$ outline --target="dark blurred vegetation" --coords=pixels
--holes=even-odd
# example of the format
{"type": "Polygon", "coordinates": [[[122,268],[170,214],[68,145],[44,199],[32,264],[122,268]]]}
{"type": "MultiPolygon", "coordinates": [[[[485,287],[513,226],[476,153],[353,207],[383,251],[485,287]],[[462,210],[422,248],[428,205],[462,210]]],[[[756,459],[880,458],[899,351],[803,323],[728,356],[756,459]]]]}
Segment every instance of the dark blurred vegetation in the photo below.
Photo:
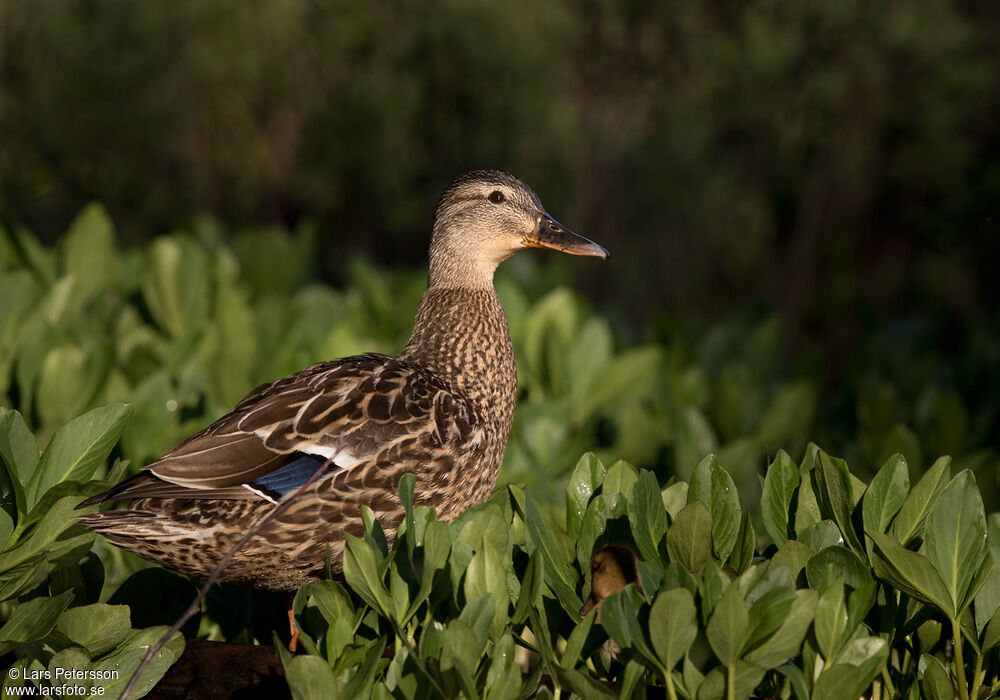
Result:
{"type": "Polygon", "coordinates": [[[593,298],[611,298],[638,321],[664,308],[679,316],[721,311],[755,298],[782,309],[796,334],[846,348],[874,321],[932,311],[961,324],[981,322],[1000,292],[992,263],[1000,252],[995,207],[1000,195],[1000,11],[994,2],[926,0],[905,3],[837,2],[612,2],[607,0],[378,2],[191,0],[134,3],[127,0],[42,0],[1,4],[0,210],[49,239],[62,233],[85,202],[101,200],[129,241],[148,240],[206,211],[232,226],[309,219],[318,222],[326,275],[335,276],[344,250],[364,250],[386,264],[421,263],[435,197],[452,177],[472,167],[505,167],[533,184],[556,217],[613,250],[612,267],[582,266],[593,298]]]}
{"type": "MultiPolygon", "coordinates": [[[[311,277],[365,291],[346,254],[364,252],[380,265],[418,270],[423,264],[434,201],[450,178],[473,167],[505,167],[533,185],[556,218],[612,250],[608,264],[543,256],[507,263],[509,276],[532,304],[562,281],[573,284],[609,321],[620,346],[644,341],[663,349],[672,378],[666,388],[638,381],[659,405],[695,406],[712,424],[683,459],[656,452],[677,435],[640,443],[621,433],[649,408],[588,419],[584,441],[554,451],[568,460],[587,447],[619,448],[639,463],[687,467],[707,449],[736,443],[743,463],[761,465],[777,442],[757,437],[772,401],[785,401],[779,413],[799,416],[791,448],[801,452],[808,437],[870,466],[905,444],[912,465],[944,452],[982,456],[975,463],[995,465],[995,453],[976,452],[1000,444],[1000,357],[997,206],[1000,195],[1000,4],[931,0],[897,3],[660,2],[563,1],[307,2],[47,0],[0,2],[0,216],[54,244],[89,200],[102,201],[121,241],[136,247],[177,228],[194,232],[212,252],[221,238],[235,250],[256,305],[271,283],[285,300],[311,277]],[[316,232],[305,261],[265,255],[233,233],[266,224],[316,232]]],[[[407,322],[379,332],[391,351],[412,315],[409,290],[392,313],[407,322]]],[[[583,315],[577,324],[551,321],[587,348],[583,315]]],[[[251,379],[292,364],[258,357],[251,379]]],[[[520,420],[533,427],[532,392],[528,385],[520,420]]],[[[299,361],[341,344],[316,341],[299,361]]],[[[247,378],[213,398],[237,396],[247,378]]],[[[556,374],[548,391],[569,397],[556,374]]]]}

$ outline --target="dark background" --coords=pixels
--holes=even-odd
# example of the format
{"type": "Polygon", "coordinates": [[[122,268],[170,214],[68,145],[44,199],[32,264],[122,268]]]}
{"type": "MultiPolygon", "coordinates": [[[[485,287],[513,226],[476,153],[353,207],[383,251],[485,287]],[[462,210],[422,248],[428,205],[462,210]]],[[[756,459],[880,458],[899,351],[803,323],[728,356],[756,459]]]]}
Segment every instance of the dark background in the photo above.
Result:
{"type": "Polygon", "coordinates": [[[786,354],[794,360],[806,357],[827,386],[837,383],[855,347],[876,333],[902,333],[946,362],[976,352],[978,370],[963,379],[965,396],[992,390],[988,364],[1000,356],[996,321],[1000,139],[1000,6],[994,2],[750,2],[473,1],[395,2],[40,0],[0,3],[0,215],[52,243],[88,200],[102,201],[125,241],[137,244],[209,215],[232,230],[256,224],[315,222],[321,251],[314,274],[337,285],[346,253],[362,251],[382,265],[422,266],[434,203],[449,179],[475,166],[508,168],[534,186],[553,215],[614,253],[607,266],[545,259],[539,273],[570,282],[612,319],[627,343],[667,335],[678,320],[712,321],[751,309],[780,315],[786,354]]]}

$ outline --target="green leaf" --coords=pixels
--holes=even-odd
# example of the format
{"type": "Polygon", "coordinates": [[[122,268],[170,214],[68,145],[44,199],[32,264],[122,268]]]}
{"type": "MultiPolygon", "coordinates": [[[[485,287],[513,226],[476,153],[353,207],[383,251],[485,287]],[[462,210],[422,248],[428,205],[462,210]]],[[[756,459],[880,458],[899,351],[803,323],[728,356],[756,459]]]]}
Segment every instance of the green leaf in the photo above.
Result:
{"type": "Polygon", "coordinates": [[[779,450],[774,460],[768,468],[761,497],[761,516],[767,533],[779,549],[793,532],[790,526],[790,510],[800,479],[798,468],[784,450],[779,450]]]}
{"type": "Polygon", "coordinates": [[[714,455],[708,455],[698,466],[692,476],[688,494],[689,503],[697,499],[702,501],[708,509],[712,520],[712,535],[714,551],[721,561],[726,561],[735,545],[742,514],[738,495],[734,482],[726,470],[719,466],[714,455]]]}
{"type": "Polygon", "coordinates": [[[926,557],[942,577],[949,594],[955,615],[960,615],[966,593],[986,554],[986,523],[983,503],[973,473],[964,469],[941,491],[930,510],[926,520],[925,541],[926,557]]]}
{"type": "Polygon", "coordinates": [[[774,634],[759,646],[745,654],[745,660],[765,669],[776,668],[799,654],[806,634],[814,618],[818,595],[814,590],[803,589],[795,592],[795,599],[781,625],[774,634]]]}
{"type": "Polygon", "coordinates": [[[393,607],[391,598],[379,573],[375,553],[366,541],[347,533],[345,537],[345,546],[343,558],[343,573],[346,581],[365,601],[368,605],[387,617],[392,615],[393,607]]]}
{"type": "Polygon", "coordinates": [[[602,486],[602,493],[606,494],[620,493],[627,496],[638,479],[638,476],[634,467],[623,460],[620,460],[609,467],[602,486]]]}
{"type": "Polygon", "coordinates": [[[843,460],[829,457],[825,452],[820,452],[817,468],[813,470],[814,489],[823,514],[833,519],[839,527],[847,545],[856,552],[862,555],[865,551],[855,531],[852,521],[852,513],[853,509],[851,476],[843,460]]]}
{"type": "Polygon", "coordinates": [[[85,606],[71,608],[63,612],[56,623],[56,628],[74,643],[87,649],[92,657],[100,656],[120,643],[131,630],[130,613],[129,607],[125,605],[110,605],[98,603],[85,606]]]}
{"type": "Polygon", "coordinates": [[[874,543],[872,563],[876,575],[912,597],[935,606],[950,617],[956,617],[958,611],[953,609],[949,591],[940,575],[927,558],[906,549],[887,534],[872,531],[867,533],[874,543]]]}
{"type": "Polygon", "coordinates": [[[112,288],[116,283],[118,258],[115,250],[113,228],[111,221],[101,204],[91,203],[82,209],[62,239],[60,255],[63,269],[74,279],[74,301],[78,307],[91,299],[102,290],[112,288]]]}
{"type": "Polygon", "coordinates": [[[645,629],[649,625],[643,625],[640,620],[640,611],[644,603],[642,595],[637,592],[634,585],[630,584],[621,590],[607,597],[603,602],[601,607],[602,625],[611,637],[624,649],[634,649],[652,664],[659,665],[659,658],[648,643],[645,629]]]}
{"type": "Polygon", "coordinates": [[[797,538],[799,542],[808,546],[814,551],[818,552],[823,549],[840,544],[844,541],[841,531],[837,524],[831,520],[823,520],[807,527],[799,533],[797,538]]]}
{"type": "MultiPolygon", "coordinates": [[[[26,537],[21,537],[16,546],[0,555],[0,572],[5,572],[25,562],[47,549],[68,529],[74,526],[79,527],[75,518],[75,508],[81,500],[81,496],[66,496],[53,503],[26,537]]],[[[21,529],[20,522],[17,529],[21,529]]]]}
{"type": "Polygon", "coordinates": [[[909,545],[912,540],[922,535],[925,521],[937,495],[946,486],[950,479],[951,457],[940,457],[930,468],[911,490],[896,516],[894,526],[894,533],[897,540],[904,546],[909,545]]]}
{"type": "Polygon", "coordinates": [[[592,496],[604,481],[606,470],[601,461],[592,453],[588,452],[581,457],[573,471],[567,484],[566,497],[567,526],[568,534],[574,538],[579,536],[580,523],[592,496]]]}
{"type": "Polygon", "coordinates": [[[752,562],[756,549],[756,534],[752,522],[749,511],[745,511],[743,515],[736,544],[726,564],[738,575],[746,571],[752,562]]]}
{"type": "Polygon", "coordinates": [[[687,493],[689,489],[688,482],[677,482],[662,490],[661,497],[663,504],[671,519],[675,519],[681,510],[687,503],[687,493]]]}
{"type": "Polygon", "coordinates": [[[14,493],[18,514],[26,514],[30,508],[25,495],[23,486],[35,471],[40,455],[36,441],[20,413],[0,407],[0,458],[4,462],[14,493]]]}
{"type": "Polygon", "coordinates": [[[753,602],[749,610],[750,627],[748,635],[743,647],[740,652],[740,656],[745,656],[746,652],[755,648],[768,639],[778,630],[789,613],[796,598],[793,588],[777,587],[766,592],[753,602]]]}
{"type": "Polygon", "coordinates": [[[321,657],[310,655],[295,655],[284,667],[285,677],[294,700],[319,700],[327,698],[335,698],[340,696],[337,680],[327,662],[321,657]]]}
{"type": "Polygon", "coordinates": [[[694,574],[702,570],[711,555],[712,541],[711,537],[712,519],[705,505],[701,501],[697,500],[690,503],[679,513],[677,518],[667,532],[666,540],[668,552],[671,560],[679,562],[694,574]]]}
{"type": "Polygon", "coordinates": [[[842,546],[826,547],[808,560],[806,567],[807,579],[811,588],[818,588],[826,576],[841,576],[846,584],[852,588],[856,589],[869,583],[872,579],[869,567],[853,552],[842,546]]]}
{"type": "Polygon", "coordinates": [[[897,453],[887,460],[870,484],[863,497],[862,510],[864,529],[885,532],[893,518],[902,506],[909,492],[910,484],[907,464],[903,456],[897,453]]]}
{"type": "Polygon", "coordinates": [[[48,634],[55,625],[57,620],[73,599],[73,591],[66,591],[59,595],[51,598],[35,598],[18,605],[0,630],[0,657],[12,650],[16,645],[40,640],[48,634]]]}
{"type": "Polygon", "coordinates": [[[671,671],[684,656],[695,640],[698,630],[694,599],[690,592],[683,588],[676,588],[659,594],[653,604],[649,615],[649,633],[652,646],[664,668],[671,671]]]}
{"type": "MultiPolygon", "coordinates": [[[[741,660],[735,662],[734,675],[734,700],[747,700],[760,683],[766,670],[741,660]]],[[[726,689],[726,669],[717,666],[705,678],[699,689],[697,697],[701,699],[716,698],[720,699],[728,697],[726,689]]]]}
{"type": "Polygon", "coordinates": [[[832,660],[844,641],[847,633],[848,616],[844,601],[843,579],[839,578],[820,595],[815,615],[814,630],[820,652],[827,661],[832,660]]]}
{"type": "MultiPolygon", "coordinates": [[[[145,656],[149,647],[155,644],[169,629],[165,626],[157,626],[135,631],[118,646],[115,652],[92,664],[92,669],[110,675],[111,670],[115,672],[114,679],[102,685],[105,691],[104,697],[114,698],[119,696],[145,656]]],[[[134,687],[134,697],[144,697],[163,676],[166,671],[182,654],[184,647],[184,637],[176,632],[152,659],[143,671],[134,687]]]]}
{"type": "Polygon", "coordinates": [[[958,694],[957,690],[953,685],[949,675],[943,664],[935,657],[928,654],[922,654],[920,660],[920,665],[923,669],[923,674],[920,680],[920,685],[922,692],[922,696],[934,700],[953,700],[958,694]]]}
{"type": "Polygon", "coordinates": [[[573,616],[579,611],[583,604],[575,590],[576,578],[569,565],[572,555],[565,556],[564,549],[557,542],[555,533],[545,522],[541,513],[533,498],[529,494],[525,499],[525,520],[528,554],[538,549],[545,563],[544,569],[545,579],[567,612],[573,616]]]}
{"type": "Polygon", "coordinates": [[[715,607],[707,627],[706,633],[710,646],[723,665],[732,667],[749,636],[750,624],[749,614],[738,586],[730,585],[725,591],[715,607]]]}
{"type": "Polygon", "coordinates": [[[787,540],[783,546],[775,553],[768,565],[767,571],[772,572],[782,566],[787,568],[793,578],[797,577],[814,553],[812,549],[796,540],[787,540]]]}
{"type": "Polygon", "coordinates": [[[648,562],[655,562],[660,560],[659,545],[667,530],[667,519],[656,478],[649,470],[641,470],[639,479],[633,487],[628,500],[628,517],[636,546],[643,558],[648,562]]]}
{"type": "Polygon", "coordinates": [[[889,654],[888,644],[882,639],[870,638],[856,640],[853,644],[860,642],[864,651],[864,660],[857,664],[839,663],[832,666],[823,671],[817,680],[812,695],[812,700],[856,700],[861,696],[881,670],[889,654]]]}
{"type": "Polygon", "coordinates": [[[467,568],[464,589],[467,601],[487,593],[492,594],[495,609],[492,626],[492,637],[498,640],[503,632],[508,616],[509,596],[506,583],[506,572],[499,555],[488,539],[484,538],[481,545],[467,568]]]}
{"type": "Polygon", "coordinates": [[[566,642],[566,646],[562,654],[561,665],[567,668],[574,668],[579,660],[583,646],[586,641],[597,615],[598,611],[595,607],[576,625],[566,642]]]}
{"type": "Polygon", "coordinates": [[[85,481],[90,479],[95,469],[103,463],[114,447],[131,413],[131,407],[122,403],[114,403],[94,409],[64,425],[56,432],[41,458],[34,474],[27,484],[26,491],[29,503],[34,504],[48,488],[62,481],[85,481]]]}

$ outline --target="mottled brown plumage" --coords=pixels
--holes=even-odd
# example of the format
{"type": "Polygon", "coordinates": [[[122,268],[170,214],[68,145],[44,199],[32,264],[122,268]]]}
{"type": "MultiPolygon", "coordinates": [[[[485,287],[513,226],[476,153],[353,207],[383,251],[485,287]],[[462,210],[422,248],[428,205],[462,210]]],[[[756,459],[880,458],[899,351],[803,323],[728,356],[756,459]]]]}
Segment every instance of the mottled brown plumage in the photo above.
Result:
{"type": "Polygon", "coordinates": [[[288,509],[251,539],[219,578],[275,590],[293,590],[322,573],[329,549],[333,571],[340,571],[345,533],[363,534],[361,505],[370,506],[391,539],[404,513],[396,491],[405,473],[416,474],[415,502],[435,507],[440,518],[451,520],[471,505],[485,500],[495,484],[513,417],[517,394],[516,369],[506,318],[491,281],[495,267],[524,246],[548,247],[583,255],[608,256],[603,248],[564,229],[545,213],[535,193],[517,178],[499,171],[476,171],[455,180],[443,194],[435,216],[427,290],[419,306],[411,339],[398,356],[367,354],[320,363],[253,390],[230,413],[183,442],[136,476],[83,505],[114,499],[132,499],[127,508],[81,516],[83,524],[119,546],[200,579],[250,526],[299,486],[328,457],[333,464],[288,509]]]}

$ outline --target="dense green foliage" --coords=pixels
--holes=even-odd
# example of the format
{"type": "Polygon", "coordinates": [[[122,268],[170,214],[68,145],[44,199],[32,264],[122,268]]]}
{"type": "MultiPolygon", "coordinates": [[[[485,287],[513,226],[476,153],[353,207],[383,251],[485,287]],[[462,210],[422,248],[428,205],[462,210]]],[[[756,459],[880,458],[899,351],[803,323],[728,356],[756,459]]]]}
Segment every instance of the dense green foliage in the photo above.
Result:
{"type": "MultiPolygon", "coordinates": [[[[4,697],[9,697],[9,687],[27,685],[26,677],[47,678],[44,685],[63,686],[57,670],[71,670],[95,674],[93,679],[70,679],[68,685],[91,689],[110,698],[119,695],[150,646],[168,630],[167,626],[132,628],[136,618],[128,604],[144,607],[156,601],[135,599],[108,604],[104,564],[91,550],[95,537],[76,523],[74,509],[84,498],[99,493],[109,482],[89,481],[114,448],[132,411],[120,402],[95,409],[63,425],[51,437],[44,452],[39,453],[38,444],[20,414],[0,407],[0,544],[0,613],[4,621],[0,629],[0,659],[8,670],[3,679],[4,697]]],[[[183,639],[176,634],[151,661],[135,687],[145,694],[183,651],[183,639]]],[[[126,463],[117,461],[107,476],[115,482],[123,475],[126,463]]]]}
{"type": "MultiPolygon", "coordinates": [[[[712,455],[703,460],[688,482],[678,481],[661,490],[652,474],[619,462],[607,468],[591,454],[583,457],[572,474],[563,513],[546,513],[519,486],[509,486],[450,525],[441,524],[427,508],[411,508],[391,550],[373,517],[365,539],[350,539],[345,560],[346,587],[328,580],[301,589],[295,604],[308,655],[284,656],[289,681],[298,698],[318,698],[338,687],[344,697],[409,698],[442,697],[551,697],[551,687],[583,697],[644,697],[648,688],[665,685],[668,698],[732,698],[769,697],[855,700],[875,682],[877,697],[970,698],[1000,692],[1000,569],[1000,513],[992,515],[988,552],[986,517],[974,477],[966,470],[951,478],[948,458],[943,458],[911,488],[904,458],[893,455],[868,485],[849,474],[845,463],[811,445],[799,466],[781,451],[764,478],[763,531],[758,535],[730,477],[712,455]],[[591,584],[591,553],[607,543],[626,544],[639,553],[640,586],[631,585],[605,599],[600,609],[581,618],[580,611],[591,584]],[[531,649],[530,672],[522,674],[516,648],[531,649]],[[610,636],[619,649],[609,658],[604,642],[610,636]]],[[[413,479],[400,486],[404,503],[412,503],[413,479]]]]}

